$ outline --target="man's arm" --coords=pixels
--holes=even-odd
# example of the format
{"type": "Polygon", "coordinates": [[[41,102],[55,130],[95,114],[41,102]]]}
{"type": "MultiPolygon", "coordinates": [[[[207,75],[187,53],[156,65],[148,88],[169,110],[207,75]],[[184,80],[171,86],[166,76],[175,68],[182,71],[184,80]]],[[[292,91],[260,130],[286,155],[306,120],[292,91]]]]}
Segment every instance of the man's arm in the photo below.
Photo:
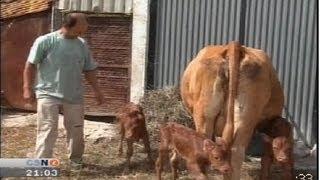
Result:
{"type": "Polygon", "coordinates": [[[91,70],[89,71],[85,71],[84,74],[86,79],[92,87],[94,92],[97,99],[98,105],[100,105],[104,103],[104,97],[102,93],[99,88],[96,76],[96,70],[91,70]]]}
{"type": "Polygon", "coordinates": [[[31,63],[27,61],[25,65],[25,66],[23,74],[23,95],[24,99],[28,101],[30,103],[32,102],[34,97],[34,93],[32,89],[34,82],[36,72],[36,68],[34,64],[31,64],[31,63]]]}

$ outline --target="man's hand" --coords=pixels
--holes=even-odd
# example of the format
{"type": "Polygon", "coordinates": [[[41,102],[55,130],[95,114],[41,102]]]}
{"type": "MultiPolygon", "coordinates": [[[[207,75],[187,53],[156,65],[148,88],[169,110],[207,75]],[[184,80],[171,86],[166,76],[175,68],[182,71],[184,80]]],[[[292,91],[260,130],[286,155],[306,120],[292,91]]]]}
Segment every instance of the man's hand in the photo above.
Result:
{"type": "Polygon", "coordinates": [[[26,101],[28,104],[32,104],[34,101],[34,93],[30,87],[24,87],[23,90],[23,97],[26,101]]]}
{"type": "Polygon", "coordinates": [[[23,74],[23,97],[26,101],[27,102],[26,106],[31,106],[31,105],[34,101],[34,93],[32,89],[33,83],[35,78],[36,69],[35,65],[30,63],[27,61],[25,65],[25,68],[23,74]]]}
{"type": "Polygon", "coordinates": [[[102,105],[105,101],[103,94],[101,92],[100,88],[99,88],[96,76],[96,70],[91,70],[93,71],[87,71],[83,74],[85,74],[86,81],[87,80],[92,87],[97,101],[97,105],[102,105]]]}

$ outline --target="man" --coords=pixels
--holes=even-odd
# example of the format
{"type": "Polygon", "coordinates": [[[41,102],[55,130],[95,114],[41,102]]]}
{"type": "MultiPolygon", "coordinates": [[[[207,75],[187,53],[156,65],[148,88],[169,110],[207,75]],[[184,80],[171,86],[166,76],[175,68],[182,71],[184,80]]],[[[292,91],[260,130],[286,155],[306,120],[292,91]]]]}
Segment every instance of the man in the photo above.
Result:
{"type": "Polygon", "coordinates": [[[33,86],[34,85],[37,101],[37,111],[38,115],[37,124],[37,137],[35,154],[37,158],[51,158],[53,153],[53,148],[57,137],[58,117],[59,109],[62,108],[64,116],[64,124],[67,134],[68,147],[70,152],[69,157],[71,163],[71,167],[81,168],[82,161],[82,157],[84,150],[83,127],[84,121],[83,98],[82,71],[86,79],[92,86],[95,95],[99,104],[103,104],[104,98],[99,88],[97,83],[95,70],[97,66],[93,60],[89,48],[83,39],[78,36],[85,34],[88,26],[85,15],[80,13],[71,13],[65,17],[62,28],[57,31],[38,37],[35,41],[32,47],[24,69],[24,75],[23,96],[30,104],[34,97],[33,86]]]}

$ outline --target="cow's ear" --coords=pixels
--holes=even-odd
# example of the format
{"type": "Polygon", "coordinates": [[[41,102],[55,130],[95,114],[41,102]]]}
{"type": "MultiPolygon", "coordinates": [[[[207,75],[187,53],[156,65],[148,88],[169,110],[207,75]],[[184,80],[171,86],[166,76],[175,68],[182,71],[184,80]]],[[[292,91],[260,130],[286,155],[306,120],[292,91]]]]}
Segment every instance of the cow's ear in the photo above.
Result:
{"type": "Polygon", "coordinates": [[[271,143],[272,142],[272,138],[268,135],[264,133],[260,133],[261,136],[264,142],[271,143]]]}
{"type": "Polygon", "coordinates": [[[203,142],[203,150],[206,151],[212,151],[215,147],[215,146],[214,142],[209,139],[205,139],[203,142]]]}

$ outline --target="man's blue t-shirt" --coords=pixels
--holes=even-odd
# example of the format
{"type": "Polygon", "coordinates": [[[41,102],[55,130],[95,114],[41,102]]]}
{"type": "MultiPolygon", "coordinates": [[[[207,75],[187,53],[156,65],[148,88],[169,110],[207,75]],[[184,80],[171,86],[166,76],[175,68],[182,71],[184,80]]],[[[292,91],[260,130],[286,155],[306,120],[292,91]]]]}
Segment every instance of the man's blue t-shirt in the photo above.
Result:
{"type": "Polygon", "coordinates": [[[60,31],[57,31],[38,37],[35,41],[30,51],[27,62],[37,65],[37,75],[35,87],[36,95],[37,98],[52,97],[58,98],[66,101],[70,103],[83,103],[82,72],[93,70],[98,66],[93,60],[89,49],[86,43],[82,38],[68,39],[64,38],[60,31]]]}

